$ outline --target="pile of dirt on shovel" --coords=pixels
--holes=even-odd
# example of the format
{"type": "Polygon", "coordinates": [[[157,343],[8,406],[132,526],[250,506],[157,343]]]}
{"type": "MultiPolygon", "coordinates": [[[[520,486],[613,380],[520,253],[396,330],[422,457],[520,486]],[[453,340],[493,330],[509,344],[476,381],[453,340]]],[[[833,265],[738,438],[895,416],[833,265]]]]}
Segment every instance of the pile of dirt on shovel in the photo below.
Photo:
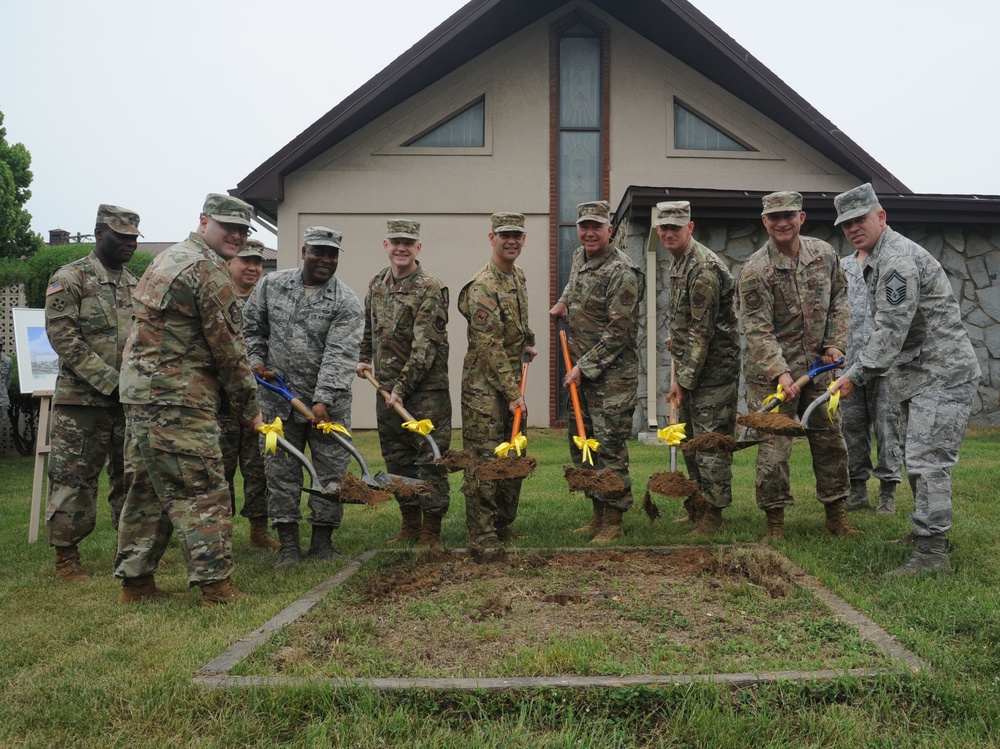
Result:
{"type": "Polygon", "coordinates": [[[772,434],[788,436],[804,436],[805,431],[801,424],[781,413],[749,413],[737,418],[737,424],[772,434]]]}
{"type": "Polygon", "coordinates": [[[529,456],[507,455],[482,465],[475,470],[475,478],[482,481],[525,478],[533,474],[537,466],[537,462],[534,457],[529,456]]]}
{"type": "Polygon", "coordinates": [[[571,491],[588,491],[600,493],[616,493],[624,490],[624,485],[620,477],[608,468],[599,471],[592,469],[579,468],[566,465],[563,471],[571,491]]]}
{"type": "Polygon", "coordinates": [[[459,451],[451,450],[447,450],[435,464],[443,466],[453,471],[469,468],[473,468],[477,465],[477,461],[472,454],[464,450],[459,451]]]}
{"type": "Polygon", "coordinates": [[[735,452],[738,447],[736,440],[729,436],[714,432],[710,432],[685,441],[679,446],[681,451],[688,455],[692,455],[700,451],[711,452],[735,452]]]}
{"type": "Polygon", "coordinates": [[[427,484],[417,484],[405,481],[399,477],[394,478],[384,486],[385,492],[391,493],[403,500],[413,499],[422,495],[430,495],[430,490],[427,484]]]}
{"type": "Polygon", "coordinates": [[[650,477],[647,486],[650,491],[666,497],[689,497],[698,491],[698,484],[686,477],[678,471],[662,471],[654,474],[650,477]]]}
{"type": "Polygon", "coordinates": [[[352,473],[346,473],[340,483],[340,493],[342,501],[349,503],[363,504],[374,506],[392,500],[391,494],[381,491],[373,490],[352,473]]]}

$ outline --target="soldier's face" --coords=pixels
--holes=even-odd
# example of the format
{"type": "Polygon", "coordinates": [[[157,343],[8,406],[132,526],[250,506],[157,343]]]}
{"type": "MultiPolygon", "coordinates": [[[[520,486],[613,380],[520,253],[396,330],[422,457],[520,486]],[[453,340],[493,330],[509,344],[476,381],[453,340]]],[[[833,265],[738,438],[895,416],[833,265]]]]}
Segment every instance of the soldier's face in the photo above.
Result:
{"type": "Polygon", "coordinates": [[[489,233],[489,237],[493,250],[493,259],[496,264],[503,265],[512,263],[518,258],[522,251],[526,240],[525,232],[504,231],[497,234],[489,233]]]}
{"type": "Polygon", "coordinates": [[[690,240],[694,226],[694,222],[690,222],[685,225],[661,225],[656,227],[660,240],[664,247],[673,254],[679,255],[686,249],[690,240]]]}
{"type": "Polygon", "coordinates": [[[579,239],[587,255],[596,255],[606,250],[610,245],[612,233],[612,224],[588,220],[577,224],[578,234],[579,239]]]}
{"type": "Polygon", "coordinates": [[[885,228],[886,218],[886,211],[873,209],[863,216],[849,220],[841,224],[845,237],[856,249],[866,253],[871,251],[874,247],[885,228]]]}
{"type": "Polygon", "coordinates": [[[805,212],[793,211],[784,211],[766,214],[762,217],[762,221],[772,241],[778,246],[793,241],[799,236],[800,230],[806,216],[805,212]]]}
{"type": "Polygon", "coordinates": [[[393,275],[398,278],[408,275],[416,269],[417,257],[422,247],[422,243],[412,239],[398,238],[383,239],[383,245],[392,268],[393,275]]]}
{"type": "Polygon", "coordinates": [[[122,234],[108,228],[95,227],[95,252],[104,266],[111,269],[119,269],[131,259],[137,247],[137,237],[133,235],[122,234]]]}
{"type": "Polygon", "coordinates": [[[325,284],[336,272],[339,262],[339,249],[331,246],[323,245],[307,245],[302,248],[303,268],[303,281],[306,285],[313,286],[325,284]]]}
{"type": "Polygon", "coordinates": [[[208,246],[225,259],[233,258],[244,247],[249,231],[248,227],[240,224],[219,222],[203,215],[200,220],[199,232],[208,246]]]}
{"type": "Polygon", "coordinates": [[[262,274],[262,259],[258,257],[234,257],[227,261],[234,284],[241,295],[249,294],[262,274]]]}

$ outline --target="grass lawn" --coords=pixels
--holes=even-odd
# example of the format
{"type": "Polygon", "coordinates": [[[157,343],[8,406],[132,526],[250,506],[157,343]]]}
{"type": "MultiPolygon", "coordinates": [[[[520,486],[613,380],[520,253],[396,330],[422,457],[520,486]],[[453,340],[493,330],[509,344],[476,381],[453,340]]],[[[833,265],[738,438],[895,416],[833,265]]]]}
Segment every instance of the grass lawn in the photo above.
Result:
{"type": "MultiPolygon", "coordinates": [[[[206,691],[190,683],[195,670],[337,570],[343,562],[307,563],[280,574],[272,572],[273,552],[247,549],[247,520],[235,521],[236,582],[254,597],[233,606],[201,611],[197,591],[188,591],[179,548],[173,543],[157,578],[161,587],[181,594],[172,600],[125,608],[115,603],[119,585],[110,575],[115,543],[105,502],[100,508],[97,530],[81,544],[82,558],[94,577],[81,584],[56,584],[52,574],[52,551],[44,542],[26,543],[33,459],[5,459],[0,470],[0,747],[205,747],[341,746],[346,747],[726,747],[749,746],[828,747],[983,747],[1000,743],[1000,547],[994,539],[1000,516],[996,500],[998,432],[970,432],[955,472],[954,575],[913,581],[886,581],[881,575],[904,561],[909,552],[886,542],[907,532],[912,498],[905,483],[900,490],[896,517],[851,514],[866,535],[850,539],[832,538],[822,530],[823,512],[815,498],[807,446],[796,440],[792,476],[797,505],[786,512],[786,538],[773,545],[895,636],[934,668],[934,674],[888,676],[875,680],[782,684],[738,692],[706,685],[585,692],[538,690],[498,695],[406,693],[389,696],[366,691],[334,692],[319,686],[280,690],[206,691]]],[[[526,481],[517,526],[522,546],[552,547],[579,546],[581,540],[568,532],[590,517],[589,501],[567,492],[560,470],[568,454],[564,433],[529,432],[529,448],[541,463],[538,474],[526,481]]],[[[753,448],[735,454],[734,504],[714,542],[754,542],[763,534],[764,516],[753,504],[753,448]]],[[[347,558],[379,545],[398,529],[398,512],[391,503],[372,509],[351,505],[334,541],[347,558]]],[[[690,543],[686,526],[669,522],[680,514],[679,501],[656,497],[664,516],[653,525],[635,510],[625,515],[626,546],[690,543]]],[[[637,501],[650,474],[667,468],[667,447],[632,444],[632,470],[637,501]]],[[[465,546],[464,509],[457,474],[452,475],[453,504],[442,530],[446,546],[465,546]]],[[[381,467],[375,434],[358,432],[355,440],[376,471],[381,467]]]]}

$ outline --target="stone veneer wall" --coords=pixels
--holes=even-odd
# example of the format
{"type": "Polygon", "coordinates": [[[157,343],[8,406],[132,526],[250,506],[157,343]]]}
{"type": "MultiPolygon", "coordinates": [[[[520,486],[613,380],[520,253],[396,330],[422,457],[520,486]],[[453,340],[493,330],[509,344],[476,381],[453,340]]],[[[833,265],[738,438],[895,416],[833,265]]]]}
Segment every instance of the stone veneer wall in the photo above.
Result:
{"type": "MultiPolygon", "coordinates": [[[[983,373],[972,409],[969,426],[1000,426],[998,395],[1000,387],[1000,237],[1000,226],[986,225],[953,226],[918,224],[892,224],[890,215],[890,226],[927,249],[943,266],[950,279],[983,373]]],[[[724,258],[735,278],[746,259],[768,239],[762,223],[714,221],[696,221],[694,238],[724,258]]],[[[615,242],[645,269],[649,224],[625,221],[617,228],[615,242]]],[[[644,355],[647,335],[644,314],[639,334],[640,358],[639,406],[634,419],[634,433],[646,430],[646,360],[644,355]]],[[[665,315],[658,315],[658,352],[657,389],[662,405],[669,388],[669,354],[662,342],[667,338],[665,315]]],[[[806,221],[802,233],[828,241],[842,256],[853,251],[839,229],[806,221]]],[[[661,245],[657,251],[656,305],[658,309],[666,309],[668,301],[667,269],[670,255],[661,245]]],[[[665,407],[659,407],[659,426],[665,426],[665,407]]],[[[745,408],[742,399],[742,381],[741,377],[741,410],[745,408]]]]}

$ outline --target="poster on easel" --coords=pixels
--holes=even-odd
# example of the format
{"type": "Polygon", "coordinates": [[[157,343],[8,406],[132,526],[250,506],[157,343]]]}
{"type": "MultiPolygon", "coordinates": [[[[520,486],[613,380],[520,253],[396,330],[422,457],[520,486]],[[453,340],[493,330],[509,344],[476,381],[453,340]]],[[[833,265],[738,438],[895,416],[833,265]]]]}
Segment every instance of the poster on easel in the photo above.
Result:
{"type": "Polygon", "coordinates": [[[20,389],[22,394],[32,394],[37,392],[54,390],[58,371],[58,356],[49,342],[45,327],[45,309],[13,308],[12,312],[20,389]]]}

